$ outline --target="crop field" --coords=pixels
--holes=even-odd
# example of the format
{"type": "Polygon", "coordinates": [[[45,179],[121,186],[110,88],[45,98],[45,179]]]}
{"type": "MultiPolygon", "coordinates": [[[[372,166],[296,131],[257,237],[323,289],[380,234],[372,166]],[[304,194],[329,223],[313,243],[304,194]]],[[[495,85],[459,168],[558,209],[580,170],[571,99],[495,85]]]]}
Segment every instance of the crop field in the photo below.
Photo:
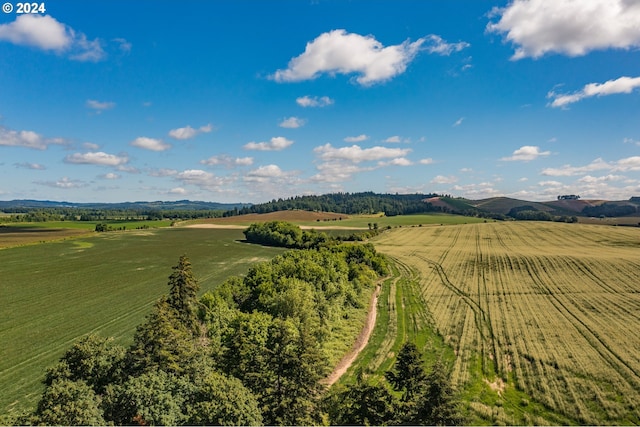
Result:
{"type": "Polygon", "coordinates": [[[368,229],[370,225],[377,224],[379,228],[427,225],[434,224],[450,224],[483,223],[485,219],[448,214],[435,213],[392,216],[388,217],[381,214],[369,215],[351,215],[321,212],[315,212],[296,210],[275,212],[264,214],[252,214],[202,220],[187,221],[187,224],[248,225],[253,222],[262,222],[280,220],[294,223],[303,226],[317,227],[318,229],[338,227],[368,229]]]}
{"type": "MultiPolygon", "coordinates": [[[[377,249],[391,256],[396,265],[396,278],[378,304],[386,304],[387,316],[380,312],[378,321],[387,322],[386,331],[374,331],[373,338],[387,346],[379,355],[380,360],[391,357],[398,344],[389,330],[424,338],[417,330],[432,328],[452,350],[453,381],[462,392],[471,423],[507,424],[640,424],[640,230],[636,228],[538,222],[491,222],[480,224],[402,228],[385,233],[374,240],[377,249]],[[406,295],[412,293],[424,306],[422,312],[406,295]]],[[[424,340],[419,345],[432,348],[437,339],[424,340]]],[[[371,360],[376,361],[375,351],[369,349],[371,360]]],[[[436,350],[446,358],[445,350],[436,350]]]]}
{"type": "Polygon", "coordinates": [[[65,239],[71,237],[92,233],[98,223],[105,223],[112,227],[116,228],[123,227],[129,230],[140,228],[150,228],[167,227],[171,224],[171,220],[153,221],[128,221],[107,220],[103,221],[54,221],[22,223],[10,223],[0,224],[0,249],[9,247],[39,243],[65,239]]]}
{"type": "Polygon", "coordinates": [[[168,292],[167,280],[180,255],[186,254],[192,262],[194,274],[200,283],[201,293],[216,286],[230,276],[245,273],[253,263],[270,259],[283,251],[281,249],[258,246],[239,242],[244,238],[241,230],[167,228],[157,229],[102,233],[88,237],[79,237],[0,250],[0,299],[2,305],[0,323],[0,414],[16,411],[35,402],[39,397],[45,369],[53,364],[76,339],[92,331],[103,336],[114,336],[119,343],[128,345],[137,325],[142,322],[156,300],[168,292]]]}

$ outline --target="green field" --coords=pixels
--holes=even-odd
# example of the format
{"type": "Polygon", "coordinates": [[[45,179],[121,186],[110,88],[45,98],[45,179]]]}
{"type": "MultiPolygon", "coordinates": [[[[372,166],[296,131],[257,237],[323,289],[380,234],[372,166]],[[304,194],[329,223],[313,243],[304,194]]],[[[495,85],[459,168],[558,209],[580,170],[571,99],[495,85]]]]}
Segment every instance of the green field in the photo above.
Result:
{"type": "Polygon", "coordinates": [[[635,228],[537,222],[502,222],[439,227],[403,228],[385,233],[374,239],[376,248],[395,260],[395,276],[387,282],[379,301],[378,323],[370,343],[355,363],[378,376],[391,365],[399,344],[406,339],[416,341],[432,358],[442,358],[452,367],[453,381],[462,393],[469,424],[638,424],[640,420],[640,309],[640,230],[635,228]]]}
{"type": "Polygon", "coordinates": [[[0,391],[0,413],[11,412],[33,404],[38,399],[41,388],[39,384],[47,367],[52,365],[77,338],[90,332],[116,337],[119,343],[128,344],[137,324],[141,322],[159,296],[168,292],[167,279],[181,254],[186,254],[190,259],[202,292],[212,288],[230,276],[244,273],[256,262],[270,259],[283,250],[242,243],[238,241],[244,238],[241,230],[165,228],[135,231],[99,233],[89,236],[0,250],[0,300],[2,304],[2,314],[0,320],[0,391]]]}

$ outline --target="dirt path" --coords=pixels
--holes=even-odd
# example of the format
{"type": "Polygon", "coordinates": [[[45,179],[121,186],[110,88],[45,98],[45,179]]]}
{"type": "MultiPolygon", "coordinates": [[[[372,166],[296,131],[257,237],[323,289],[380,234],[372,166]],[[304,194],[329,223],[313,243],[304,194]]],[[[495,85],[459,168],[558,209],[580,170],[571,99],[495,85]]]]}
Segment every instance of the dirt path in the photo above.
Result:
{"type": "Polygon", "coordinates": [[[330,386],[336,382],[347,370],[352,364],[361,351],[364,349],[367,344],[375,325],[377,310],[377,301],[381,290],[381,286],[379,283],[370,300],[368,312],[364,327],[358,336],[352,348],[339,362],[331,374],[319,382],[325,385],[330,386]]]}

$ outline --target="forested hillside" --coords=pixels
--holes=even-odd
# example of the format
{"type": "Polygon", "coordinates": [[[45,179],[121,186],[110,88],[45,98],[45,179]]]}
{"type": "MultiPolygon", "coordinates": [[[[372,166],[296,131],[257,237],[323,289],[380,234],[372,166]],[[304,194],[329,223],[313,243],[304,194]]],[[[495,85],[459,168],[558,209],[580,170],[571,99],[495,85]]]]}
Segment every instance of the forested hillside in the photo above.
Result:
{"type": "Polygon", "coordinates": [[[336,193],[321,195],[297,196],[286,199],[273,200],[269,202],[230,210],[224,214],[228,216],[255,213],[265,213],[277,211],[296,209],[314,211],[319,211],[349,214],[370,214],[383,212],[388,216],[439,211],[441,209],[424,201],[434,194],[379,194],[371,192],[363,192],[361,193],[336,193]]]}

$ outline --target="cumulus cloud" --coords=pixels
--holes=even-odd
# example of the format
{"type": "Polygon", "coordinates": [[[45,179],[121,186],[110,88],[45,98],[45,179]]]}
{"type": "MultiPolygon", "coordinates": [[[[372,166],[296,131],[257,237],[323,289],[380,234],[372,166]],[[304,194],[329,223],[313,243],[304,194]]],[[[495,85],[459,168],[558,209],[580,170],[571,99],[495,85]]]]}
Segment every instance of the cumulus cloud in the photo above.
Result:
{"type": "Polygon", "coordinates": [[[220,155],[213,156],[205,160],[200,161],[201,164],[212,166],[223,166],[227,167],[244,166],[249,166],[253,164],[254,159],[251,157],[238,157],[234,158],[224,154],[220,155]]]}
{"type": "Polygon", "coordinates": [[[328,106],[334,104],[334,100],[326,96],[318,97],[303,96],[296,99],[297,104],[303,107],[323,107],[328,106]]]}
{"type": "Polygon", "coordinates": [[[261,166],[258,168],[247,173],[244,178],[245,181],[254,182],[267,182],[275,178],[282,178],[290,176],[294,173],[290,172],[285,172],[278,166],[274,164],[269,164],[271,165],[261,166]]]}
{"type": "Polygon", "coordinates": [[[174,176],[178,174],[178,171],[173,169],[162,168],[160,169],[153,169],[148,172],[148,175],[154,177],[165,177],[174,176]]]}
{"type": "Polygon", "coordinates": [[[205,190],[214,191],[220,191],[224,189],[225,185],[229,184],[230,180],[224,177],[219,177],[207,171],[195,169],[181,171],[175,175],[175,180],[182,182],[185,185],[193,185],[205,190]]]}
{"type": "Polygon", "coordinates": [[[306,120],[296,117],[290,117],[283,120],[283,121],[279,123],[279,126],[285,128],[294,128],[292,129],[303,127],[306,122],[306,120]]]}
{"type": "Polygon", "coordinates": [[[101,175],[100,174],[100,178],[110,180],[116,180],[121,178],[121,175],[114,173],[110,173],[112,172],[101,175]]]}
{"type": "Polygon", "coordinates": [[[37,163],[23,162],[21,163],[16,163],[13,165],[19,168],[34,170],[45,170],[46,168],[45,166],[37,163]]]}
{"type": "Polygon", "coordinates": [[[558,53],[574,57],[584,55],[591,51],[611,48],[626,49],[640,47],[640,2],[629,0],[514,0],[506,8],[494,8],[491,15],[500,19],[496,22],[492,22],[487,25],[487,32],[500,34],[515,46],[515,52],[511,59],[516,60],[528,57],[538,58],[548,53],[558,53]]]}
{"type": "Polygon", "coordinates": [[[430,182],[430,183],[435,184],[451,184],[457,182],[458,179],[454,176],[449,176],[437,175],[437,176],[433,178],[430,182]]]}
{"type": "Polygon", "coordinates": [[[292,145],[295,142],[279,136],[271,138],[269,142],[250,142],[244,145],[243,149],[247,150],[268,151],[279,151],[283,150],[292,145]]]}
{"type": "Polygon", "coordinates": [[[170,189],[168,192],[168,194],[177,195],[184,195],[188,193],[187,190],[181,187],[177,187],[170,189]]]}
{"type": "Polygon", "coordinates": [[[405,157],[411,152],[411,149],[390,148],[378,146],[364,149],[357,145],[337,148],[328,143],[324,145],[314,148],[314,152],[320,161],[317,167],[319,173],[313,176],[310,180],[318,182],[333,183],[345,181],[351,178],[354,174],[362,172],[369,171],[388,166],[407,166],[413,163],[405,157]],[[362,165],[362,163],[371,162],[378,162],[374,165],[362,165]]]}
{"type": "Polygon", "coordinates": [[[10,23],[0,25],[0,39],[18,45],[34,47],[46,51],[53,51],[57,53],[68,53],[70,59],[81,61],[98,61],[104,58],[106,54],[103,49],[102,43],[99,39],[89,40],[83,33],[77,32],[49,15],[29,14],[17,15],[16,20],[10,23]]]}
{"type": "Polygon", "coordinates": [[[354,136],[349,136],[344,138],[344,141],[347,142],[353,143],[354,142],[361,142],[365,141],[369,139],[369,136],[368,136],[364,134],[360,134],[362,135],[354,136]]]}
{"type": "Polygon", "coordinates": [[[425,165],[429,165],[434,163],[434,160],[431,158],[426,158],[419,160],[419,163],[425,165]]]}
{"type": "Polygon", "coordinates": [[[53,188],[70,189],[85,187],[89,184],[82,181],[68,178],[69,177],[64,177],[56,181],[34,181],[35,184],[51,187],[53,188]]]}
{"type": "Polygon", "coordinates": [[[76,153],[69,155],[64,158],[64,163],[77,164],[88,164],[106,166],[119,166],[127,164],[129,160],[126,155],[114,155],[103,152],[90,152],[86,153],[76,153]]]}
{"type": "Polygon", "coordinates": [[[394,136],[389,137],[384,140],[385,143],[400,143],[401,141],[401,137],[396,135],[394,136]]]}
{"type": "Polygon", "coordinates": [[[345,160],[357,163],[365,161],[373,161],[394,158],[403,157],[410,153],[411,149],[390,148],[378,146],[364,149],[357,145],[353,145],[349,147],[334,148],[330,143],[314,148],[314,152],[323,160],[345,160]]]}
{"type": "Polygon", "coordinates": [[[632,156],[608,163],[601,158],[594,159],[590,164],[583,166],[572,166],[568,164],[558,168],[546,168],[541,171],[541,175],[550,176],[569,176],[582,175],[597,171],[623,172],[634,171],[640,171],[640,156],[632,156]]]}
{"type": "Polygon", "coordinates": [[[90,99],[86,101],[86,106],[91,109],[95,110],[98,112],[114,108],[116,104],[113,102],[106,101],[104,102],[90,99]]]}
{"type": "Polygon", "coordinates": [[[389,161],[384,161],[378,162],[379,167],[380,166],[408,166],[413,165],[413,162],[412,162],[406,158],[402,157],[398,158],[396,158],[389,161]]]}
{"type": "Polygon", "coordinates": [[[41,150],[45,150],[50,145],[68,145],[68,142],[61,138],[46,138],[36,132],[24,130],[18,131],[13,130],[0,126],[0,146],[5,146],[22,147],[41,150]]]}
{"type": "Polygon", "coordinates": [[[356,81],[362,85],[369,85],[385,81],[405,72],[407,66],[414,58],[427,39],[422,38],[412,43],[408,40],[400,44],[385,47],[372,36],[364,36],[352,33],[347,33],[343,28],[322,34],[312,41],[307,43],[304,53],[291,59],[287,69],[276,71],[272,78],[278,82],[294,82],[314,79],[325,72],[331,75],[357,73],[356,81]]]}
{"type": "Polygon", "coordinates": [[[163,142],[162,140],[152,138],[144,137],[138,137],[129,144],[135,147],[152,151],[164,151],[170,149],[171,145],[163,142]]]}
{"type": "Polygon", "coordinates": [[[523,146],[513,152],[512,156],[506,157],[501,158],[500,160],[505,161],[529,161],[534,160],[540,157],[551,155],[551,151],[547,151],[541,152],[539,147],[535,146],[523,146]]]}
{"type": "Polygon", "coordinates": [[[213,126],[210,124],[203,126],[196,129],[188,125],[185,127],[169,130],[169,136],[175,139],[181,140],[185,140],[193,138],[198,135],[204,133],[209,133],[213,130],[213,126]]]}
{"type": "Polygon", "coordinates": [[[558,94],[551,90],[546,97],[553,99],[549,106],[556,108],[560,107],[563,108],[572,103],[580,101],[583,99],[596,96],[598,97],[623,93],[628,94],[640,87],[640,77],[633,78],[624,76],[617,79],[607,81],[603,83],[590,83],[586,85],[579,91],[572,94],[558,94]]]}

